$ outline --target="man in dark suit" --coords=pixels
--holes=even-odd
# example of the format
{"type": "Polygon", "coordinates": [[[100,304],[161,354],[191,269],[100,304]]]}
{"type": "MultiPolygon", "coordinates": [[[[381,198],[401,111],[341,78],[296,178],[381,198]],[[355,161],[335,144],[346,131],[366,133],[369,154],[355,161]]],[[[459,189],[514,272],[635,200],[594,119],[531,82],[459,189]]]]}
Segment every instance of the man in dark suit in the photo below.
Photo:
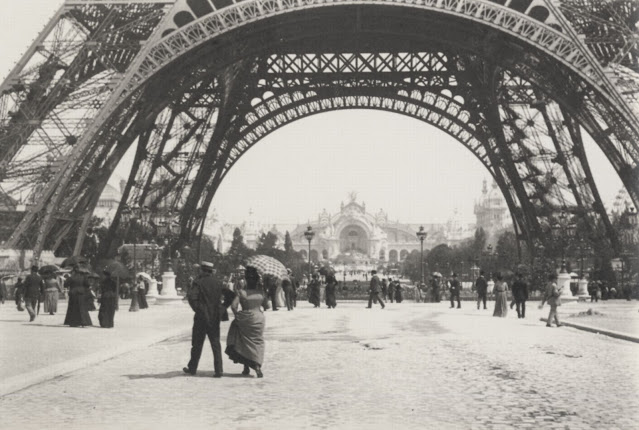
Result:
{"type": "Polygon", "coordinates": [[[377,270],[372,270],[371,273],[372,276],[370,281],[369,296],[369,300],[367,308],[372,308],[372,304],[375,297],[379,302],[383,310],[385,308],[385,304],[379,295],[381,288],[381,283],[376,271],[377,270]]]}
{"type": "Polygon", "coordinates": [[[188,302],[195,313],[192,331],[192,340],[191,357],[187,367],[183,368],[184,373],[195,375],[197,370],[205,338],[208,336],[213,352],[215,377],[221,377],[223,372],[222,354],[220,340],[220,319],[224,312],[231,304],[236,295],[233,291],[225,288],[221,281],[213,276],[213,264],[208,262],[202,262],[200,267],[201,275],[194,282],[188,293],[188,302]]]}
{"type": "Polygon", "coordinates": [[[488,284],[484,276],[484,270],[480,271],[480,275],[477,279],[475,283],[475,287],[477,292],[477,309],[480,310],[480,302],[483,301],[483,306],[485,311],[487,309],[486,305],[488,284]]]}
{"type": "Polygon", "coordinates": [[[523,274],[519,272],[517,279],[512,286],[512,292],[516,307],[518,318],[525,318],[525,303],[528,298],[528,287],[527,283],[523,279],[523,274]]]}
{"type": "Polygon", "coordinates": [[[31,274],[27,276],[24,282],[24,296],[25,305],[30,317],[30,322],[35,320],[36,316],[37,303],[44,294],[44,283],[42,279],[38,274],[38,267],[34,265],[31,268],[31,274]]]}
{"type": "Polygon", "coordinates": [[[456,273],[453,273],[452,278],[450,281],[450,300],[451,304],[450,308],[454,308],[454,301],[457,300],[457,308],[461,308],[460,299],[461,285],[457,277],[456,273]]]}
{"type": "Polygon", "coordinates": [[[284,292],[287,309],[289,311],[293,310],[294,306],[293,301],[293,297],[294,293],[293,284],[290,278],[292,275],[290,269],[287,269],[288,277],[285,277],[282,281],[282,288],[284,292]]]}

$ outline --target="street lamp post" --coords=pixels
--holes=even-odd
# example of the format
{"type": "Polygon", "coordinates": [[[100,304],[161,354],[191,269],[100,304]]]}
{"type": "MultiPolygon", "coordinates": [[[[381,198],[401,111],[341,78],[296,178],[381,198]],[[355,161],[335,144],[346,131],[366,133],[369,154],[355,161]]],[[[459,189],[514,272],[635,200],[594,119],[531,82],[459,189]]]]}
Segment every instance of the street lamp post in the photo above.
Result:
{"type": "Polygon", "coordinates": [[[490,244],[487,246],[487,250],[488,264],[490,268],[489,275],[489,279],[490,281],[493,277],[493,266],[492,262],[493,252],[493,248],[492,244],[490,244]]]}
{"type": "Polygon", "coordinates": [[[305,238],[308,240],[309,246],[308,261],[309,259],[309,275],[308,280],[310,284],[312,272],[311,265],[311,243],[315,234],[315,232],[313,231],[311,226],[309,225],[304,233],[305,238]]]}
{"type": "MultiPolygon", "coordinates": [[[[138,206],[129,207],[126,204],[121,211],[121,219],[126,225],[126,229],[127,235],[131,226],[137,224],[139,221],[143,228],[148,225],[150,219],[151,211],[148,207],[139,208],[138,206]]],[[[133,239],[133,271],[135,276],[137,270],[137,234],[133,239]]]]}
{"type": "Polygon", "coordinates": [[[420,242],[421,253],[420,260],[420,268],[421,274],[420,278],[421,280],[421,284],[424,284],[424,277],[423,256],[423,248],[424,240],[425,240],[427,236],[427,232],[424,231],[424,227],[420,226],[419,230],[416,234],[420,242]]]}
{"type": "Polygon", "coordinates": [[[154,215],[155,223],[158,227],[158,233],[165,238],[164,242],[168,252],[167,264],[167,268],[162,277],[162,289],[157,304],[166,304],[181,303],[182,299],[177,294],[175,283],[176,276],[172,268],[172,238],[180,233],[180,225],[175,219],[174,212],[170,211],[167,213],[159,212],[154,215]]]}
{"type": "Polygon", "coordinates": [[[561,299],[564,300],[577,300],[577,297],[573,296],[570,287],[571,276],[567,273],[566,260],[566,249],[576,231],[576,226],[572,221],[564,207],[561,211],[556,222],[551,226],[553,237],[560,243],[561,251],[561,266],[557,281],[558,287],[562,290],[561,299]]]}

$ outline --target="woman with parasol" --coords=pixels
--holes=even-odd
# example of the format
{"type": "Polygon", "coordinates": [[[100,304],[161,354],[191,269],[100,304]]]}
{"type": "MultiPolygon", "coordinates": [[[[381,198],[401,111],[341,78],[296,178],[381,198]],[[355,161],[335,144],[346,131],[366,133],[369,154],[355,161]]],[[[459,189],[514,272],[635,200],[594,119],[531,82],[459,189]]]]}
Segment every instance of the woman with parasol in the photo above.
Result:
{"type": "Polygon", "coordinates": [[[48,266],[44,266],[39,270],[44,280],[44,312],[53,315],[57,312],[57,307],[59,296],[62,290],[56,276],[59,269],[56,265],[49,265],[48,266]]]}
{"type": "Polygon", "coordinates": [[[67,313],[65,318],[64,325],[68,325],[72,327],[80,327],[91,326],[92,322],[87,307],[87,295],[89,294],[90,286],[88,278],[89,271],[85,268],[75,264],[69,278],[65,281],[64,286],[68,290],[69,294],[67,313]]]}
{"type": "Polygon", "coordinates": [[[246,287],[239,291],[231,306],[235,317],[229,328],[227,339],[227,346],[225,352],[233,362],[243,364],[244,368],[242,374],[246,376],[250,374],[250,369],[254,370],[258,378],[263,377],[261,366],[263,362],[265,345],[264,338],[265,317],[260,307],[264,298],[262,289],[259,284],[260,277],[257,268],[247,265],[245,272],[246,287]],[[241,311],[237,307],[241,305],[241,311]]]}

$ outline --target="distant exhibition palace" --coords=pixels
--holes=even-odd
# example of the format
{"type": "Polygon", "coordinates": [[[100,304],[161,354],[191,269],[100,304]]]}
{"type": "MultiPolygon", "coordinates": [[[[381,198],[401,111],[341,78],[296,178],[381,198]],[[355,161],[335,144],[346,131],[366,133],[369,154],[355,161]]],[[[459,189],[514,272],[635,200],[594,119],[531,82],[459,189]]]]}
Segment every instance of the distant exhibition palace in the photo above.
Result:
{"type": "MultiPolygon", "coordinates": [[[[510,227],[511,221],[507,207],[496,184],[489,188],[484,180],[481,197],[475,203],[476,224],[461,224],[456,213],[446,223],[436,223],[410,224],[389,220],[387,215],[381,208],[373,212],[368,210],[364,202],[357,201],[356,194],[352,192],[347,203],[342,202],[337,213],[329,213],[326,209],[309,223],[316,234],[311,244],[311,258],[320,260],[333,259],[346,256],[362,260],[380,260],[392,263],[403,260],[411,251],[420,249],[420,244],[416,237],[416,232],[422,224],[428,233],[424,246],[426,250],[443,243],[453,246],[473,236],[476,228],[482,227],[491,239],[501,232],[510,227]]],[[[247,245],[254,249],[260,236],[269,231],[279,236],[278,246],[283,247],[285,234],[289,230],[294,249],[302,253],[305,259],[308,255],[308,243],[303,234],[309,224],[291,225],[276,224],[262,225],[251,212],[242,224],[226,224],[214,219],[209,220],[205,228],[205,234],[212,238],[218,251],[224,252],[230,247],[234,230],[239,228],[247,245]]]]}

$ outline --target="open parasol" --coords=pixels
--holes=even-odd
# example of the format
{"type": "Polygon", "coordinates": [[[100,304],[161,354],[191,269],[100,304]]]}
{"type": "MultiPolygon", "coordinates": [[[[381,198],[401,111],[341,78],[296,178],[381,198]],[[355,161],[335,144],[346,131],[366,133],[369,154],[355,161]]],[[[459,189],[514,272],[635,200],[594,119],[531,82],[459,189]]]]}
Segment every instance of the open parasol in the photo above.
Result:
{"type": "Polygon", "coordinates": [[[124,264],[118,261],[114,260],[107,260],[103,262],[104,266],[104,270],[109,272],[113,278],[123,278],[125,279],[130,277],[129,271],[124,264]]]}
{"type": "Polygon", "coordinates": [[[333,267],[326,265],[324,266],[323,266],[319,269],[319,273],[324,276],[335,275],[335,270],[333,267]]]}
{"type": "Polygon", "coordinates": [[[66,268],[66,267],[70,267],[78,265],[83,265],[88,264],[88,260],[84,257],[80,256],[70,256],[72,257],[67,258],[62,262],[61,267],[66,268]]]}
{"type": "Polygon", "coordinates": [[[262,277],[269,275],[281,280],[288,276],[285,266],[280,262],[274,258],[264,255],[255,255],[247,258],[244,264],[247,267],[254,267],[262,277]]]}
{"type": "Polygon", "coordinates": [[[41,275],[53,273],[60,272],[60,267],[54,264],[50,264],[52,265],[48,265],[42,266],[39,270],[39,274],[41,275]]]}
{"type": "Polygon", "coordinates": [[[432,275],[432,276],[437,277],[442,277],[441,273],[437,272],[434,272],[432,275]]]}

